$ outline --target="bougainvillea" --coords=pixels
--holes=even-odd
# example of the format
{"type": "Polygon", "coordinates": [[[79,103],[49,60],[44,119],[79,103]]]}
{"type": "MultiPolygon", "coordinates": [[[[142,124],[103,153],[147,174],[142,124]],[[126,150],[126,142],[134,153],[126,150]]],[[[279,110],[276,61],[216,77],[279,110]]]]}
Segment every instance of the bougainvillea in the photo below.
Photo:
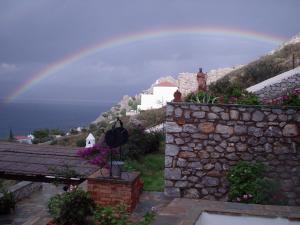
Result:
{"type": "Polygon", "coordinates": [[[118,150],[116,149],[111,149],[107,147],[105,147],[99,144],[97,144],[93,146],[88,148],[83,148],[79,150],[77,154],[81,157],[85,159],[89,160],[90,163],[98,166],[102,168],[109,168],[109,159],[111,155],[115,155],[118,154],[118,150]]]}
{"type": "Polygon", "coordinates": [[[297,88],[293,90],[288,92],[284,95],[273,99],[263,99],[263,104],[270,105],[278,105],[295,106],[300,106],[300,98],[299,96],[300,92],[300,88],[297,88]]]}

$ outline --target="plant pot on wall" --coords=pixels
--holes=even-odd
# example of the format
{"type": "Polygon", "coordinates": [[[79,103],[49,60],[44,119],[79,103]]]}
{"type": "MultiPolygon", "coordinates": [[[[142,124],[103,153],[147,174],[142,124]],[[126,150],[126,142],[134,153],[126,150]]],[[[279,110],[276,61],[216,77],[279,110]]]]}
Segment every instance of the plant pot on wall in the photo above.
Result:
{"type": "Polygon", "coordinates": [[[124,162],[122,161],[112,161],[112,176],[115,178],[120,178],[121,176],[121,174],[123,170],[124,162]]]}

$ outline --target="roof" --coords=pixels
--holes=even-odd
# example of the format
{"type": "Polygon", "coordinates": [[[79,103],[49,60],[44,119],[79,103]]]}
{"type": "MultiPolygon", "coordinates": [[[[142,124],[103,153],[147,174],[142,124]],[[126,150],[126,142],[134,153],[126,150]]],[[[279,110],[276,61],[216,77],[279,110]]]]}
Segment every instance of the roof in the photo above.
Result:
{"type": "MultiPolygon", "coordinates": [[[[75,171],[80,177],[77,181],[78,182],[83,180],[100,168],[90,164],[85,160],[78,156],[78,148],[74,148],[48,145],[32,145],[15,143],[5,142],[0,142],[0,178],[34,181],[51,182],[56,181],[52,178],[58,175],[57,171],[64,171],[68,168],[75,171]]],[[[57,179],[63,179],[62,177],[57,179]]]]}
{"type": "Polygon", "coordinates": [[[89,134],[86,139],[91,139],[89,140],[93,139],[94,141],[95,138],[92,133],[89,133],[89,134]]]}
{"type": "Polygon", "coordinates": [[[176,87],[178,86],[173,83],[168,81],[161,81],[163,82],[159,82],[159,83],[154,86],[156,87],[176,87]]]}
{"type": "Polygon", "coordinates": [[[26,140],[24,139],[29,140],[31,139],[31,138],[27,136],[15,136],[15,139],[20,140],[26,140]]]}

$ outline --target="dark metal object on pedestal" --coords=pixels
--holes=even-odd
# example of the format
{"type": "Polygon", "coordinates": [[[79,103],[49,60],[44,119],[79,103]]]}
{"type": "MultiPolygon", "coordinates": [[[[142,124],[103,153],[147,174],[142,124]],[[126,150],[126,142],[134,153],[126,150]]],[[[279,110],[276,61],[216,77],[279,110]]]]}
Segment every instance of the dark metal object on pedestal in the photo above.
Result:
{"type": "MultiPolygon", "coordinates": [[[[117,121],[113,124],[112,129],[108,130],[105,135],[105,141],[108,146],[109,146],[110,150],[110,176],[112,179],[113,175],[113,156],[112,152],[114,148],[118,148],[119,146],[119,159],[121,159],[121,146],[127,142],[128,140],[128,132],[123,126],[123,122],[118,118],[117,117],[117,121]],[[119,123],[119,127],[116,127],[118,123],[119,123]]],[[[119,167],[121,165],[115,165],[119,167]]]]}

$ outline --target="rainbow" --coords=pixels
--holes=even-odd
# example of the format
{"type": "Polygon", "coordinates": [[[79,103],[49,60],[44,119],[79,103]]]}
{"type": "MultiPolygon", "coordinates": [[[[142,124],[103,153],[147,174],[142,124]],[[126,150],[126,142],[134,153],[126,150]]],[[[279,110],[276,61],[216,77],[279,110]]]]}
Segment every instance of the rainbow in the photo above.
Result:
{"type": "Polygon", "coordinates": [[[106,49],[114,48],[128,44],[143,41],[181,35],[196,35],[219,36],[235,37],[253,40],[267,43],[277,45],[281,44],[286,38],[274,35],[257,32],[255,31],[231,28],[217,27],[176,27],[172,28],[165,28],[148,30],[140,32],[132,33],[110,38],[106,40],[101,41],[98,43],[80,49],[50,64],[31,76],[30,78],[20,85],[8,96],[3,100],[7,103],[14,101],[19,96],[46,78],[77,61],[91,55],[106,49]]]}

